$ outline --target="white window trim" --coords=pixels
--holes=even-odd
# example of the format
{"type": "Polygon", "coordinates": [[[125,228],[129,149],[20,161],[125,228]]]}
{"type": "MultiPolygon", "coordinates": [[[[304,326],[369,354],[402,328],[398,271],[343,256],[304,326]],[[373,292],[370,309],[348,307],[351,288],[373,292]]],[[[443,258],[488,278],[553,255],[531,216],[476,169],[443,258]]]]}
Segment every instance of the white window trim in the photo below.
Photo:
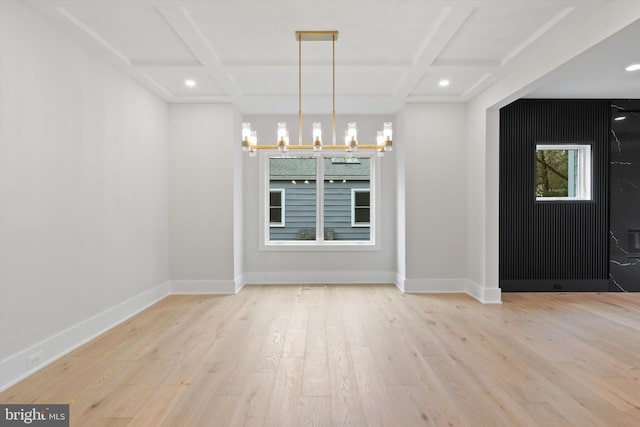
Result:
{"type": "MultiPolygon", "coordinates": [[[[576,196],[568,197],[536,197],[536,201],[541,202],[566,201],[591,201],[592,173],[591,149],[591,144],[586,143],[584,144],[536,144],[536,152],[547,150],[578,150],[578,181],[577,185],[576,196]]],[[[537,163],[535,169],[537,172],[537,163]]]]}
{"type": "Polygon", "coordinates": [[[285,197],[286,193],[284,188],[276,188],[272,189],[269,189],[269,194],[279,192],[281,195],[281,207],[280,205],[281,213],[281,222],[270,222],[270,208],[271,210],[270,198],[269,201],[268,207],[269,211],[269,227],[280,227],[282,228],[286,226],[285,205],[286,205],[285,201],[285,197]]]}
{"type": "MultiPolygon", "coordinates": [[[[370,176],[370,202],[374,207],[370,211],[370,241],[354,241],[324,240],[324,236],[317,230],[324,229],[323,225],[324,217],[321,211],[324,194],[324,179],[322,162],[318,162],[318,169],[317,180],[322,179],[322,185],[317,185],[317,223],[316,227],[318,240],[314,241],[299,241],[295,240],[279,241],[269,240],[270,232],[270,227],[266,226],[269,217],[267,197],[269,191],[268,158],[283,156],[276,150],[259,150],[259,179],[261,183],[259,187],[259,202],[262,207],[259,211],[259,245],[259,251],[333,251],[337,249],[343,251],[378,251],[382,249],[379,235],[380,231],[377,220],[380,216],[381,210],[381,203],[378,196],[381,191],[381,181],[378,177],[380,169],[380,158],[374,153],[356,153],[356,157],[369,157],[371,167],[370,176]]],[[[324,153],[320,158],[331,158],[330,153],[324,153]]]]}
{"type": "MultiPolygon", "coordinates": [[[[355,221],[355,211],[356,207],[355,202],[355,194],[362,192],[368,192],[371,196],[371,192],[369,188],[351,188],[351,227],[365,228],[370,227],[370,222],[365,223],[363,222],[359,223],[355,221]]],[[[368,207],[370,211],[370,220],[371,218],[371,208],[370,203],[368,207]]],[[[371,203],[371,198],[369,202],[371,203]]]]}

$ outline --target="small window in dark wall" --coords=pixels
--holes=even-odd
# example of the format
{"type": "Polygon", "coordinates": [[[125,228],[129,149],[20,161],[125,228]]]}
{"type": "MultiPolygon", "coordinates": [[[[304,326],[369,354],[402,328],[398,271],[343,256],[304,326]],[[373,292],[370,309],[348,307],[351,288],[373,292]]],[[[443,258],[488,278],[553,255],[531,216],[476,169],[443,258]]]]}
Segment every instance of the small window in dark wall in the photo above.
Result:
{"type": "Polygon", "coordinates": [[[536,170],[535,193],[537,201],[552,201],[591,200],[591,146],[587,144],[537,144],[535,154],[536,170]]]}

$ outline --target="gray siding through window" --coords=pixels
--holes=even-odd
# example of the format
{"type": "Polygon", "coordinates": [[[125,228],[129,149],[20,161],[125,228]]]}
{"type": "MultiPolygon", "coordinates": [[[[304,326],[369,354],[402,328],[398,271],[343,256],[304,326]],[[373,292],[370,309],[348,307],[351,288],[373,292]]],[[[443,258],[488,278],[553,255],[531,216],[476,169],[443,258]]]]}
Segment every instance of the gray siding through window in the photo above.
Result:
{"type": "MultiPolygon", "coordinates": [[[[305,229],[315,229],[316,225],[316,186],[315,181],[309,181],[309,184],[301,183],[294,184],[290,181],[271,181],[270,186],[271,190],[280,188],[285,189],[285,227],[270,227],[270,236],[271,240],[300,240],[299,233],[305,229]]],[[[315,237],[315,231],[311,234],[315,237]]],[[[306,235],[309,233],[301,233],[306,235]]]]}
{"type": "MultiPolygon", "coordinates": [[[[315,182],[311,180],[309,184],[299,183],[294,184],[290,181],[271,181],[270,189],[276,189],[281,188],[285,189],[285,221],[286,227],[271,227],[270,232],[271,240],[300,240],[302,236],[308,236],[304,229],[315,229],[316,223],[316,187],[315,182]]],[[[325,240],[370,240],[370,229],[366,227],[351,227],[351,188],[369,188],[369,181],[353,181],[345,183],[339,182],[329,183],[328,180],[325,184],[325,240]]]]}
{"type": "Polygon", "coordinates": [[[341,181],[332,183],[325,182],[325,210],[324,214],[325,229],[332,229],[333,231],[335,240],[370,240],[370,229],[367,227],[353,227],[351,223],[352,195],[351,188],[358,188],[369,189],[369,181],[349,181],[343,184],[341,181]]]}
{"type": "MultiPolygon", "coordinates": [[[[270,227],[270,240],[314,240],[316,224],[316,169],[309,159],[289,159],[271,158],[270,163],[270,189],[285,189],[285,227],[270,227]]],[[[348,164],[335,162],[330,158],[324,158],[324,240],[348,240],[355,241],[370,240],[370,228],[366,226],[352,227],[352,189],[370,189],[369,158],[360,158],[357,163],[348,164]]]]}

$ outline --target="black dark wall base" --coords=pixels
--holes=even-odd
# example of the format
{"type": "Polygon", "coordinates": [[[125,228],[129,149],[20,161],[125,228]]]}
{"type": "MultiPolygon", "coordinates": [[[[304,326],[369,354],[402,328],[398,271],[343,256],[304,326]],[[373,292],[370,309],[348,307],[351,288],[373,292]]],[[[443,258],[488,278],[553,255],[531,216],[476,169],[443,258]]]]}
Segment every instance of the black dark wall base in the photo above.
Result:
{"type": "Polygon", "coordinates": [[[601,280],[501,280],[500,284],[502,291],[507,292],[606,292],[609,288],[609,280],[605,279],[601,280]]]}
{"type": "Polygon", "coordinates": [[[500,285],[503,291],[608,291],[609,233],[608,229],[610,100],[536,100],[522,99],[500,110],[500,136],[499,271],[500,285]],[[535,147],[537,143],[588,143],[592,145],[592,200],[587,202],[537,202],[535,198],[535,147]]]}

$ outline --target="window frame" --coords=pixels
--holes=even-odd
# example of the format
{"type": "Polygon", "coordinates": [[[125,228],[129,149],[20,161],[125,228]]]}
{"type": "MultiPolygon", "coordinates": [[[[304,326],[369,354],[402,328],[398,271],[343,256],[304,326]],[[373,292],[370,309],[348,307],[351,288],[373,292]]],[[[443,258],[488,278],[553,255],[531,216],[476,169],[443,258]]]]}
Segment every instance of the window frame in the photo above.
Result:
{"type": "Polygon", "coordinates": [[[351,188],[351,226],[363,228],[370,227],[371,219],[371,193],[370,189],[360,188],[351,188]],[[357,222],[355,212],[356,214],[356,208],[365,208],[369,209],[369,222],[357,222]],[[369,205],[365,206],[356,206],[356,193],[365,193],[369,193],[369,205]]]}
{"type": "Polygon", "coordinates": [[[593,144],[589,142],[570,142],[552,143],[547,141],[541,142],[535,142],[534,149],[534,169],[533,167],[534,179],[533,193],[536,202],[544,203],[553,202],[593,202],[593,157],[592,153],[593,149],[593,144]],[[556,197],[540,197],[536,195],[537,175],[538,171],[537,152],[545,150],[576,150],[578,153],[578,165],[576,191],[576,196],[556,197]]]}
{"type": "Polygon", "coordinates": [[[378,177],[380,169],[380,159],[375,153],[363,152],[355,152],[353,157],[370,158],[370,175],[369,180],[370,202],[370,227],[369,240],[324,240],[324,187],[325,183],[323,162],[325,158],[336,157],[335,153],[324,152],[319,155],[310,156],[302,155],[298,157],[315,157],[317,162],[316,181],[316,240],[270,240],[270,228],[268,224],[269,216],[269,206],[267,198],[269,194],[269,158],[296,158],[289,153],[284,155],[276,150],[260,150],[259,155],[259,202],[261,206],[259,210],[259,251],[288,251],[292,250],[311,251],[330,251],[338,249],[348,251],[367,251],[371,250],[376,251],[381,250],[381,242],[379,236],[379,229],[377,220],[381,212],[381,204],[377,196],[381,191],[381,183],[378,177]]]}
{"type": "Polygon", "coordinates": [[[285,216],[286,208],[286,188],[275,188],[273,189],[269,188],[269,200],[268,207],[269,217],[268,215],[269,221],[269,227],[282,228],[286,226],[286,214],[285,216]],[[271,199],[270,197],[271,193],[280,193],[281,201],[281,205],[277,208],[281,208],[281,222],[272,222],[271,217],[270,210],[273,208],[271,204],[271,199]]]}

